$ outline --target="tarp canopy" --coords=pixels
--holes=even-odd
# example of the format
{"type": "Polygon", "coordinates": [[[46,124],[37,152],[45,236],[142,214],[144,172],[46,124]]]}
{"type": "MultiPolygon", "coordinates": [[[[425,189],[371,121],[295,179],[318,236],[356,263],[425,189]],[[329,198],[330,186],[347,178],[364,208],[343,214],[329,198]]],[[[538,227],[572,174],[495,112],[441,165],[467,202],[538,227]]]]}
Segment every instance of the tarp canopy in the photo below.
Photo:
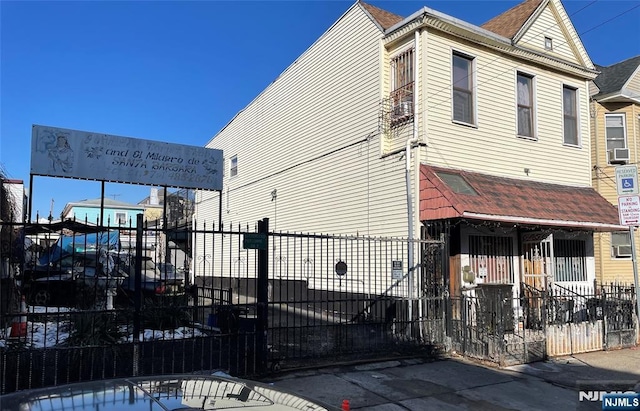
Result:
{"type": "Polygon", "coordinates": [[[39,260],[39,265],[46,265],[51,262],[55,262],[69,255],[85,254],[90,255],[92,254],[97,255],[101,250],[110,251],[118,251],[120,248],[119,231],[115,230],[109,230],[95,233],[79,234],[72,236],[61,236],[51,248],[48,254],[43,255],[39,260]]]}

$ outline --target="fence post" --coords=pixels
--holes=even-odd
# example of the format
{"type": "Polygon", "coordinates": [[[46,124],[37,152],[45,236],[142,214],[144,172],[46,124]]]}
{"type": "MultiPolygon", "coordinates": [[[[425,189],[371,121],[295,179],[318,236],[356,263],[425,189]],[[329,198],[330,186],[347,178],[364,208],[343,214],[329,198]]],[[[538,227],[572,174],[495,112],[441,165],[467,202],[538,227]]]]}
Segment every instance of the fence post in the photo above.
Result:
{"type": "Polygon", "coordinates": [[[268,322],[268,255],[269,251],[268,242],[269,220],[267,217],[258,222],[258,233],[263,234],[266,238],[266,246],[262,249],[258,250],[258,273],[257,290],[257,315],[256,334],[257,362],[258,370],[261,374],[266,372],[268,356],[267,338],[268,322]]]}
{"type": "Polygon", "coordinates": [[[134,290],[134,305],[133,328],[133,376],[138,376],[139,372],[139,358],[140,316],[142,297],[141,283],[142,261],[143,221],[143,214],[137,214],[136,227],[136,244],[134,290]]]}
{"type": "MultiPolygon", "coordinates": [[[[601,293],[602,297],[601,304],[602,315],[603,333],[603,349],[607,351],[608,345],[608,326],[607,311],[606,309],[607,305],[606,296],[607,292],[604,288],[601,293]]],[[[596,308],[596,314],[597,312],[597,306],[596,308]]]]}
{"type": "Polygon", "coordinates": [[[463,292],[461,300],[462,306],[461,304],[462,314],[462,325],[461,330],[463,334],[462,347],[462,353],[466,355],[467,339],[467,332],[469,329],[467,307],[466,295],[463,292]]]}

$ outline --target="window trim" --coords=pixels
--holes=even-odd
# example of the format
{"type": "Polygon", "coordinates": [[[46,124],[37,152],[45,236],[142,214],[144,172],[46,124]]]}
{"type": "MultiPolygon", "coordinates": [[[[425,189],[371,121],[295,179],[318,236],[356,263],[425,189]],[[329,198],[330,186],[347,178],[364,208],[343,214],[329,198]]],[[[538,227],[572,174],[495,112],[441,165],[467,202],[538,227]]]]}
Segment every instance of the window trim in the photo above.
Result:
{"type": "Polygon", "coordinates": [[[478,128],[477,87],[476,62],[476,57],[470,54],[452,48],[450,61],[451,63],[451,70],[450,74],[451,78],[451,118],[453,123],[478,128]],[[453,60],[455,57],[459,57],[469,61],[470,63],[470,71],[471,85],[470,87],[472,111],[471,118],[471,122],[464,121],[455,119],[455,105],[454,101],[456,88],[454,82],[454,67],[453,60]]]}
{"type": "Polygon", "coordinates": [[[579,87],[574,86],[569,84],[563,83],[561,90],[561,108],[563,137],[562,140],[564,146],[581,148],[581,135],[580,128],[581,130],[580,107],[580,93],[579,87]],[[573,90],[575,94],[575,114],[576,136],[576,144],[568,142],[565,133],[565,120],[567,116],[565,114],[564,94],[565,90],[573,90]]]}
{"type": "Polygon", "coordinates": [[[545,36],[544,39],[544,46],[545,50],[549,51],[553,51],[553,40],[551,37],[545,36]]]}
{"type": "Polygon", "coordinates": [[[537,100],[536,95],[537,87],[536,76],[527,72],[517,70],[515,78],[515,104],[516,108],[515,112],[516,122],[516,134],[519,138],[538,141],[537,108],[537,100]],[[519,113],[520,104],[518,92],[518,81],[520,77],[527,77],[530,81],[530,93],[531,103],[530,107],[531,113],[531,122],[532,132],[530,136],[520,134],[519,113]]]}
{"type": "Polygon", "coordinates": [[[623,138],[624,144],[624,149],[629,149],[628,140],[628,136],[626,124],[626,113],[605,113],[604,120],[605,143],[605,147],[607,156],[607,163],[610,164],[612,163],[609,160],[609,138],[607,134],[608,130],[607,123],[607,117],[622,117],[623,138]]]}

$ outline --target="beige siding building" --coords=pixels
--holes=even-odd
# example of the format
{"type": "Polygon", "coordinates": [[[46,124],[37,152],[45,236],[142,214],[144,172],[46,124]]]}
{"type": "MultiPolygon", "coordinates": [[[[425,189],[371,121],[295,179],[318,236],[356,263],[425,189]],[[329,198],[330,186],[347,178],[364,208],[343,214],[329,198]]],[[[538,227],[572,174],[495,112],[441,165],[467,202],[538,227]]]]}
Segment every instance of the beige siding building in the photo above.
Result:
{"type": "MultiPolygon", "coordinates": [[[[591,120],[593,171],[593,185],[597,191],[614,205],[618,205],[618,197],[615,167],[638,164],[640,158],[640,55],[607,67],[596,66],[601,73],[590,85],[591,102],[590,106],[591,120]]],[[[632,252],[630,230],[598,234],[595,238],[596,259],[601,282],[633,282],[632,252]]],[[[636,251],[640,240],[636,231],[635,239],[636,251]]]]}
{"type": "Polygon", "coordinates": [[[555,284],[592,286],[597,276],[593,232],[620,230],[616,209],[591,187],[592,154],[589,109],[590,83],[598,74],[559,0],[528,0],[479,27],[425,7],[405,18],[362,2],[355,2],[310,48],[212,138],[207,147],[224,150],[225,165],[222,193],[196,193],[196,220],[250,223],[267,216],[272,230],[429,239],[445,232],[449,251],[447,285],[454,294],[485,283],[510,285],[517,296],[524,287],[542,290],[555,284]]]}

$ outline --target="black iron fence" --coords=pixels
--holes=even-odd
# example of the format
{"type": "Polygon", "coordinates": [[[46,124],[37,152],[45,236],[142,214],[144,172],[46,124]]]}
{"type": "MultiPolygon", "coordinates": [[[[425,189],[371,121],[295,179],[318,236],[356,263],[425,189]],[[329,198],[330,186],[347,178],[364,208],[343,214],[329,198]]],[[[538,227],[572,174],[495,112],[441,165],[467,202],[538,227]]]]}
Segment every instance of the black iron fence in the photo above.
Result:
{"type": "Polygon", "coordinates": [[[462,296],[451,299],[447,325],[447,331],[452,340],[453,350],[466,355],[503,364],[524,363],[544,359],[548,356],[602,349],[633,346],[637,341],[635,306],[636,293],[632,284],[599,284],[589,287],[568,287],[555,284],[548,290],[535,289],[523,283],[520,287],[520,298],[513,297],[510,285],[494,285],[469,291],[462,296]],[[584,329],[575,329],[578,325],[584,329]]]}
{"type": "Polygon", "coordinates": [[[125,226],[104,227],[86,222],[14,225],[3,250],[0,344],[0,393],[70,382],[136,375],[222,371],[246,378],[277,370],[342,359],[349,360],[410,353],[438,354],[438,344],[444,333],[444,301],[424,301],[425,293],[434,294],[434,269],[442,279],[442,247],[440,241],[427,241],[269,232],[266,219],[256,226],[214,227],[200,226],[186,227],[187,233],[170,232],[138,220],[125,226]],[[409,257],[411,247],[415,248],[414,259],[409,257]]]}

